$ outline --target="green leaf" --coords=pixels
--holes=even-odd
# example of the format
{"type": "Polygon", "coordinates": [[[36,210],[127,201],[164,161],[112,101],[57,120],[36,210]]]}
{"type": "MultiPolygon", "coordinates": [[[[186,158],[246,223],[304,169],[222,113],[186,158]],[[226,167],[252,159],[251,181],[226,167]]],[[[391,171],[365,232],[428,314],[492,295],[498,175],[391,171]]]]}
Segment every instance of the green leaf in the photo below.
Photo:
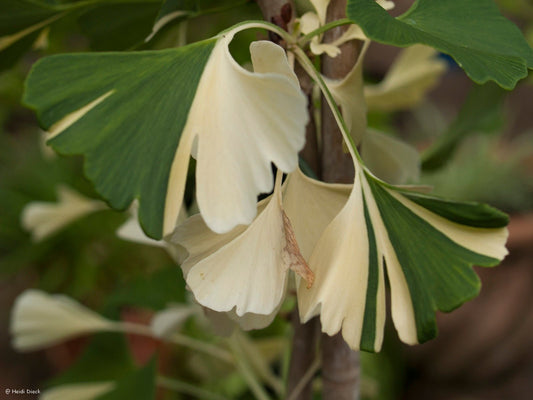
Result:
{"type": "Polygon", "coordinates": [[[30,50],[37,39],[41,31],[36,31],[28,35],[8,46],[0,50],[0,71],[8,69],[15,65],[18,60],[27,52],[30,50]]]}
{"type": "Polygon", "coordinates": [[[88,36],[91,48],[98,51],[122,50],[131,48],[145,40],[151,32],[155,19],[160,7],[160,1],[132,0],[133,1],[99,5],[83,14],[78,20],[84,34],[88,36]]]}
{"type": "MultiPolygon", "coordinates": [[[[198,4],[197,0],[165,0],[157,15],[150,34],[146,39],[147,42],[152,41],[155,36],[160,37],[162,31],[167,31],[171,27],[185,20],[190,17],[201,15],[198,11],[198,4]]],[[[186,36],[186,28],[183,33],[178,33],[178,35],[186,36]]]]}
{"type": "Polygon", "coordinates": [[[368,269],[368,279],[365,303],[363,324],[361,336],[360,349],[367,351],[373,351],[375,347],[377,321],[378,305],[379,275],[384,273],[383,272],[379,262],[379,256],[374,229],[372,225],[366,202],[364,202],[364,217],[367,228],[369,252],[368,269]]]}
{"type": "Polygon", "coordinates": [[[94,182],[96,190],[116,209],[125,210],[136,197],[140,200],[139,217],[146,233],[153,238],[162,238],[164,205],[171,167],[185,123],[204,67],[217,40],[209,40],[184,47],[153,52],[59,55],[40,60],[32,70],[27,80],[24,103],[37,110],[42,126],[48,130],[80,110],[83,115],[76,118],[48,142],[60,153],[86,155],[85,174],[94,182]]]}
{"type": "Polygon", "coordinates": [[[451,160],[445,167],[433,172],[423,175],[421,183],[435,187],[435,193],[444,197],[460,200],[473,200],[487,202],[504,209],[508,212],[520,213],[532,209],[533,183],[528,168],[524,168],[526,161],[533,153],[533,137],[526,135],[509,142],[502,146],[502,142],[498,136],[475,135],[462,143],[451,160]],[[505,160],[502,159],[501,154],[505,154],[505,160]]]}
{"type": "MultiPolygon", "coordinates": [[[[382,232],[382,248],[387,248],[384,252],[389,278],[392,288],[392,303],[398,302],[395,292],[399,292],[400,280],[392,270],[395,266],[399,267],[407,285],[417,334],[415,342],[422,343],[436,336],[437,330],[435,316],[437,310],[448,312],[477,295],[480,289],[480,281],[471,266],[495,266],[506,253],[501,251],[507,235],[504,230],[498,229],[506,226],[508,222],[507,216],[499,211],[482,204],[453,202],[415,193],[398,192],[388,189],[369,175],[367,181],[372,193],[365,193],[365,197],[372,196],[374,200],[386,233],[382,232]],[[385,237],[390,244],[388,248],[383,243],[385,237]]],[[[375,212],[372,223],[376,224],[377,216],[375,212]]]]}
{"type": "Polygon", "coordinates": [[[453,57],[474,82],[483,83],[492,80],[507,89],[512,89],[517,81],[527,76],[529,68],[533,68],[533,52],[517,27],[501,15],[495,3],[490,0],[417,0],[409,10],[401,16],[394,18],[373,0],[347,0],[347,17],[360,26],[369,38],[378,42],[403,47],[419,43],[431,46],[453,57]]]}
{"type": "Polygon", "coordinates": [[[198,0],[165,0],[162,5],[158,15],[157,20],[159,20],[175,12],[185,10],[194,11],[198,11],[198,0]]]}
{"type": "Polygon", "coordinates": [[[155,399],[156,383],[156,360],[152,359],[147,365],[122,379],[117,382],[115,389],[97,398],[97,400],[129,400],[133,399],[140,400],[151,400],[155,399]]]}
{"type": "Polygon", "coordinates": [[[459,144],[469,135],[479,131],[492,130],[494,126],[500,126],[502,105],[506,92],[494,84],[488,83],[481,86],[476,85],[471,90],[457,117],[449,127],[422,155],[422,169],[427,170],[434,170],[440,168],[451,158],[459,144]]]}
{"type": "Polygon", "coordinates": [[[506,226],[509,222],[508,215],[496,209],[485,204],[470,202],[460,202],[443,199],[414,192],[402,192],[403,195],[421,206],[442,217],[454,222],[468,226],[482,228],[498,228],[506,226]]]}
{"type": "Polygon", "coordinates": [[[243,4],[243,0],[233,0],[221,7],[220,1],[213,4],[209,3],[203,5],[197,0],[152,0],[114,0],[107,3],[97,4],[78,19],[83,32],[89,37],[91,48],[100,51],[112,51],[117,50],[153,48],[154,42],[154,37],[159,38],[164,35],[163,32],[181,22],[191,18],[220,11],[243,4]]]}
{"type": "Polygon", "coordinates": [[[194,12],[198,11],[198,0],[165,0],[163,4],[160,9],[156,19],[156,24],[164,19],[168,20],[179,16],[183,11],[194,12]]]}
{"type": "Polygon", "coordinates": [[[0,15],[0,37],[3,42],[4,38],[34,26],[58,14],[59,11],[53,6],[43,1],[37,0],[0,0],[0,7],[3,11],[0,15]]]}
{"type": "Polygon", "coordinates": [[[44,27],[53,22],[61,16],[60,10],[42,1],[36,0],[0,0],[0,44],[0,70],[6,69],[12,66],[30,49],[44,27]]]}
{"type": "Polygon", "coordinates": [[[311,289],[300,283],[298,290],[298,301],[301,319],[305,322],[319,313],[323,332],[332,335],[340,331],[351,348],[375,352],[381,349],[386,315],[385,270],[388,277],[392,318],[401,340],[409,344],[422,343],[436,336],[437,331],[435,314],[438,310],[448,312],[477,295],[481,282],[471,266],[495,266],[507,253],[505,246],[508,232],[505,228],[508,220],[504,214],[483,204],[451,202],[435,197],[407,191],[387,184],[356,166],[356,175],[350,196],[344,206],[324,230],[309,259],[309,266],[315,275],[315,281],[311,289]]]}
{"type": "Polygon", "coordinates": [[[147,236],[158,239],[174,230],[182,203],[190,154],[197,159],[196,178],[196,194],[200,210],[209,228],[218,233],[228,232],[238,224],[250,224],[256,214],[257,194],[271,192],[273,185],[271,162],[286,173],[295,170],[297,163],[297,154],[305,143],[305,125],[307,121],[306,98],[301,91],[296,77],[289,64],[285,51],[279,46],[267,41],[253,42],[250,47],[254,72],[247,71],[235,62],[229,51],[229,44],[236,32],[247,28],[241,25],[205,41],[174,49],[143,52],[59,55],[43,59],[34,66],[27,79],[24,102],[36,110],[43,128],[49,131],[49,144],[62,154],[83,154],[85,158],[85,173],[101,196],[115,209],[124,210],[135,199],[139,200],[139,220],[147,236]]]}
{"type": "Polygon", "coordinates": [[[61,18],[71,15],[75,12],[82,12],[79,22],[83,31],[89,38],[92,48],[98,50],[123,50],[143,42],[151,32],[156,17],[161,6],[161,0],[110,0],[104,2],[100,0],[91,0],[79,2],[60,3],[41,0],[0,0],[0,8],[2,12],[0,16],[0,69],[7,68],[14,64],[21,56],[29,50],[42,29],[50,25],[61,18]]]}

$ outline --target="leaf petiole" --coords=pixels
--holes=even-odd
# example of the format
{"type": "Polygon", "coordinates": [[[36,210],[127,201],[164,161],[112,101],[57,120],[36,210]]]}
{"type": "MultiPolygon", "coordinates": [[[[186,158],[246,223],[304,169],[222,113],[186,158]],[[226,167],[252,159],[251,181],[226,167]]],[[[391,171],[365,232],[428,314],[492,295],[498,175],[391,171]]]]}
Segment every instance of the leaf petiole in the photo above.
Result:
{"type": "Polygon", "coordinates": [[[304,69],[318,85],[322,92],[334,116],[336,122],[341,132],[346,143],[355,165],[356,163],[363,164],[355,143],[349,132],[348,128],[336,103],[324,80],[319,72],[315,68],[313,64],[302,49],[296,45],[289,49],[293,52],[296,58],[304,69]]]}
{"type": "Polygon", "coordinates": [[[312,38],[325,32],[336,27],[350,24],[354,23],[350,20],[346,18],[341,19],[327,23],[312,31],[298,39],[297,44],[301,47],[305,46],[312,38]]]}
{"type": "Polygon", "coordinates": [[[292,45],[296,45],[296,38],[280,27],[272,23],[264,21],[255,21],[245,21],[237,24],[219,33],[217,37],[229,34],[233,35],[242,31],[249,29],[264,29],[275,33],[281,37],[287,44],[292,45]]]}

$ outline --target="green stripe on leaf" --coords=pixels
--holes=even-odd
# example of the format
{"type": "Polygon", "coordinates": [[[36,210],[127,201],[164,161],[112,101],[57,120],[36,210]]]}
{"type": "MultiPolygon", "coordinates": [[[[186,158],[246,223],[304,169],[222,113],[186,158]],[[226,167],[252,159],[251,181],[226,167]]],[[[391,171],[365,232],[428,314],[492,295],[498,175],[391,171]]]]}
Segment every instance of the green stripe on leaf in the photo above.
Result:
{"type": "Polygon", "coordinates": [[[385,314],[385,296],[383,262],[385,262],[390,288],[392,318],[401,340],[409,344],[415,344],[429,340],[437,334],[435,314],[437,310],[448,312],[477,295],[481,282],[471,266],[495,266],[507,253],[505,246],[507,231],[504,227],[507,220],[504,214],[487,206],[471,203],[455,203],[393,187],[379,180],[356,166],[356,176],[350,197],[342,209],[324,230],[310,258],[309,264],[316,277],[313,287],[309,290],[300,284],[298,295],[301,319],[306,320],[320,312],[323,331],[331,335],[340,331],[351,348],[379,352],[382,343],[385,314]]]}
{"type": "Polygon", "coordinates": [[[504,227],[509,223],[509,219],[508,215],[486,204],[471,202],[457,202],[439,198],[419,193],[411,192],[402,192],[403,195],[421,206],[451,221],[468,226],[483,228],[499,228],[504,227]]]}
{"type": "Polygon", "coordinates": [[[380,276],[383,272],[379,259],[381,256],[378,251],[374,230],[368,211],[366,201],[363,199],[364,207],[364,216],[368,234],[369,245],[368,280],[362,333],[360,346],[361,350],[370,351],[378,351],[381,343],[376,346],[376,331],[379,327],[377,325],[377,316],[379,281],[380,276]]]}
{"type": "Polygon", "coordinates": [[[472,269],[472,265],[493,266],[499,263],[498,259],[474,252],[455,242],[440,231],[428,221],[422,218],[397,199],[386,189],[371,177],[368,182],[373,194],[390,241],[400,265],[408,286],[414,311],[418,341],[423,342],[433,338],[437,332],[435,317],[435,310],[450,311],[478,294],[480,287],[479,279],[472,269]]]}

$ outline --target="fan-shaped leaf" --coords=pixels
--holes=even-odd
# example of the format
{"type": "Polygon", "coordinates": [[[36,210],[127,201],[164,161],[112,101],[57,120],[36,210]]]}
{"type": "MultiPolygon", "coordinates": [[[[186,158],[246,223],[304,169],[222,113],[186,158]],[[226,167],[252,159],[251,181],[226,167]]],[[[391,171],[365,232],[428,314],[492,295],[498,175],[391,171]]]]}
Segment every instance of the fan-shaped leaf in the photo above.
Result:
{"type": "Polygon", "coordinates": [[[517,81],[527,76],[527,68],[533,68],[533,53],[518,28],[500,14],[496,4],[491,0],[417,0],[409,10],[395,19],[374,0],[347,0],[347,16],[361,27],[369,38],[378,42],[403,47],[419,43],[431,46],[453,57],[456,61],[475,82],[483,83],[491,79],[506,89],[512,89],[517,81]]]}

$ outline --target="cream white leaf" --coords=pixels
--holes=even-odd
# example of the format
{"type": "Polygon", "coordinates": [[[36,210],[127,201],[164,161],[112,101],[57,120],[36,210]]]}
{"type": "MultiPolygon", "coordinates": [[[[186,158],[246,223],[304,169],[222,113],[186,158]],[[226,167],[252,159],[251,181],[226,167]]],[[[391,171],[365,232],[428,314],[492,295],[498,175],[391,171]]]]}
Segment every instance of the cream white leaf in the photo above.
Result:
{"type": "Polygon", "coordinates": [[[291,222],[303,257],[308,260],[320,236],[326,227],[340,211],[346,202],[350,194],[352,185],[340,184],[328,184],[305,176],[299,168],[289,176],[285,188],[283,199],[283,206],[291,222]]]}
{"type": "Polygon", "coordinates": [[[155,336],[162,338],[170,336],[191,316],[196,312],[195,307],[187,305],[178,304],[169,306],[165,309],[155,313],[150,323],[150,327],[155,336]]]}
{"type": "Polygon", "coordinates": [[[160,239],[173,231],[182,205],[190,157],[195,145],[197,197],[199,208],[210,228],[220,233],[227,232],[239,224],[249,224],[255,216],[256,195],[272,192],[271,163],[287,174],[297,168],[297,153],[305,143],[305,126],[308,119],[306,97],[302,92],[283,49],[271,42],[253,42],[250,48],[254,72],[246,71],[230,56],[229,45],[234,35],[247,27],[239,25],[210,39],[177,48],[156,51],[59,55],[41,60],[30,74],[24,100],[27,105],[35,109],[43,126],[50,131],[49,145],[62,154],[82,154],[85,159],[85,172],[97,190],[113,208],[125,210],[136,198],[139,202],[139,217],[144,231],[152,238],[160,239]],[[57,85],[58,80],[68,81],[69,85],[57,85]]]}
{"type": "MultiPolygon", "coordinates": [[[[186,256],[185,251],[181,246],[173,244],[166,240],[157,240],[149,238],[143,231],[138,219],[137,212],[137,202],[134,202],[130,208],[131,217],[124,223],[120,226],[116,232],[117,236],[124,240],[147,245],[164,248],[173,259],[179,264],[181,263],[186,256]]],[[[178,226],[186,220],[188,213],[183,203],[182,208],[179,214],[175,225],[178,226]]]]}
{"type": "MultiPolygon", "coordinates": [[[[309,263],[316,277],[315,285],[310,290],[300,285],[298,289],[298,301],[301,320],[306,321],[319,313],[323,332],[332,335],[342,330],[343,337],[352,348],[359,348],[362,337],[367,291],[368,291],[370,250],[368,232],[364,214],[364,202],[359,174],[356,174],[356,180],[348,201],[327,227],[320,238],[311,256],[309,263]]],[[[385,297],[382,261],[377,266],[379,273],[377,296],[376,324],[374,330],[378,332],[371,347],[379,350],[383,337],[382,331],[385,319],[385,297]]]]}
{"type": "Polygon", "coordinates": [[[391,184],[403,184],[407,182],[417,182],[420,175],[420,166],[421,164],[419,152],[413,147],[401,140],[373,129],[369,129],[361,142],[361,156],[367,168],[375,175],[384,181],[391,184]]]}
{"type": "Polygon", "coordinates": [[[456,203],[386,185],[364,170],[361,166],[357,166],[355,180],[349,200],[322,233],[310,257],[309,265],[315,275],[315,284],[309,290],[301,282],[298,288],[298,299],[301,319],[305,321],[319,313],[323,331],[331,335],[340,331],[351,348],[378,352],[382,344],[385,315],[384,260],[390,284],[392,318],[401,340],[409,344],[421,343],[436,335],[435,310],[450,311],[475,295],[479,289],[479,280],[471,265],[494,266],[508,253],[505,247],[507,236],[505,215],[489,207],[473,203],[456,203]]]}
{"type": "Polygon", "coordinates": [[[326,21],[326,19],[327,9],[330,2],[330,0],[310,0],[311,3],[315,9],[319,19],[320,23],[320,25],[324,25],[326,21]]]}
{"type": "Polygon", "coordinates": [[[62,295],[50,295],[39,290],[29,289],[17,297],[12,311],[10,327],[14,348],[20,351],[29,351],[43,348],[49,346],[78,335],[101,331],[120,330],[120,326],[116,322],[106,319],[70,298],[62,295]]]}
{"type": "Polygon", "coordinates": [[[313,12],[307,12],[300,17],[299,22],[299,26],[300,30],[303,34],[307,34],[319,28],[320,26],[320,21],[317,14],[313,12]]]}
{"type": "Polygon", "coordinates": [[[358,59],[351,71],[347,74],[345,78],[338,80],[324,79],[335,100],[340,107],[341,111],[351,135],[355,142],[359,144],[366,132],[367,123],[366,116],[367,109],[363,89],[363,61],[369,42],[365,42],[358,59]]]}
{"type": "Polygon", "coordinates": [[[116,384],[113,382],[97,382],[93,383],[82,383],[66,384],[47,389],[41,393],[39,400],[70,400],[74,399],[79,400],[91,400],[96,399],[115,388],[116,384]]]}
{"type": "Polygon", "coordinates": [[[168,233],[172,230],[177,216],[175,206],[182,195],[184,158],[189,155],[195,136],[198,136],[197,169],[197,199],[200,211],[210,229],[218,233],[228,232],[238,224],[250,224],[256,214],[255,202],[258,194],[271,192],[273,185],[271,162],[284,172],[290,172],[297,167],[297,153],[305,143],[305,127],[308,117],[306,109],[306,98],[300,90],[297,79],[289,65],[284,49],[270,42],[253,42],[250,48],[255,73],[249,72],[237,64],[230,54],[228,46],[232,38],[230,33],[218,40],[213,50],[197,89],[171,173],[164,230],[168,233]]]}
{"type": "Polygon", "coordinates": [[[386,10],[390,10],[394,8],[395,6],[394,2],[393,1],[383,0],[376,0],[377,3],[386,10]]]}
{"type": "Polygon", "coordinates": [[[107,207],[103,202],[88,198],[68,187],[59,184],[57,191],[58,200],[56,203],[48,202],[31,202],[24,207],[21,216],[21,223],[24,228],[32,233],[32,238],[36,241],[42,240],[56,233],[71,223],[93,212],[100,210],[107,209],[107,207]]]}
{"type": "Polygon", "coordinates": [[[429,90],[435,86],[439,79],[446,71],[446,62],[436,56],[439,54],[433,48],[422,45],[414,45],[403,50],[399,57],[395,61],[389,70],[384,80],[376,85],[369,85],[365,87],[365,96],[369,109],[374,110],[381,110],[388,111],[408,108],[412,107],[421,101],[429,90]]]}
{"type": "Polygon", "coordinates": [[[247,314],[271,315],[280,305],[284,295],[289,269],[302,270],[300,263],[305,263],[290,236],[281,203],[281,189],[278,182],[274,194],[258,204],[258,217],[247,227],[238,227],[226,234],[217,234],[209,230],[200,216],[193,216],[176,230],[170,241],[180,244],[189,252],[189,256],[182,265],[188,286],[200,304],[213,310],[221,312],[228,312],[234,310],[237,316],[241,317],[247,314]]]}

